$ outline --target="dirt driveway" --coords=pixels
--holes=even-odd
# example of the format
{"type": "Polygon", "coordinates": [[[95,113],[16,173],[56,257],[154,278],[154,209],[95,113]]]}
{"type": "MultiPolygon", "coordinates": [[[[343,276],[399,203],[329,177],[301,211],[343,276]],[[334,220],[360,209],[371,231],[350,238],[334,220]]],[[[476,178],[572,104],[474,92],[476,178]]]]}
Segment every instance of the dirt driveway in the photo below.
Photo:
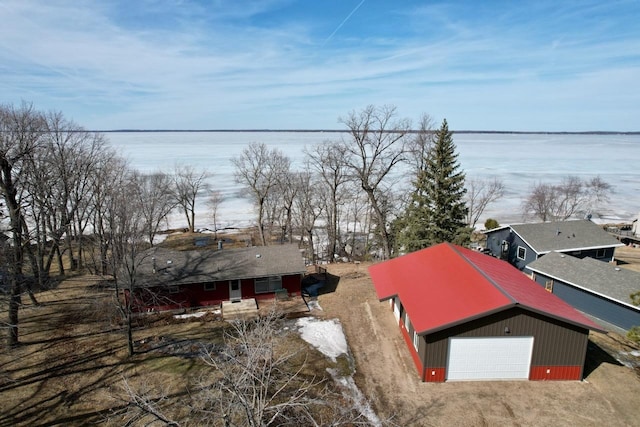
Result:
{"type": "Polygon", "coordinates": [[[640,425],[640,380],[633,370],[619,364],[599,348],[616,341],[625,341],[619,337],[593,336],[596,345],[590,345],[590,354],[596,358],[584,382],[529,382],[525,381],[426,383],[421,382],[388,304],[378,302],[365,264],[339,264],[329,266],[328,272],[340,278],[334,291],[320,295],[319,302],[323,311],[314,310],[314,314],[324,318],[340,318],[356,362],[356,382],[370,400],[380,417],[402,426],[634,426],[640,425]]]}

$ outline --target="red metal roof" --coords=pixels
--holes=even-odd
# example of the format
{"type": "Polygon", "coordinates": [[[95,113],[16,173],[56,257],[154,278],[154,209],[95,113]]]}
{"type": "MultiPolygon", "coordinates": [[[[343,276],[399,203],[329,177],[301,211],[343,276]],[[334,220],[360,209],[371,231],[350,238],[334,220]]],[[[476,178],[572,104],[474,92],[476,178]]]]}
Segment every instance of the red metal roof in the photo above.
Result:
{"type": "Polygon", "coordinates": [[[419,334],[431,333],[518,305],[533,311],[590,329],[601,330],[598,326],[558,297],[550,293],[505,261],[448,243],[444,243],[371,266],[369,270],[379,299],[384,300],[398,296],[409,316],[414,327],[419,334]]]}

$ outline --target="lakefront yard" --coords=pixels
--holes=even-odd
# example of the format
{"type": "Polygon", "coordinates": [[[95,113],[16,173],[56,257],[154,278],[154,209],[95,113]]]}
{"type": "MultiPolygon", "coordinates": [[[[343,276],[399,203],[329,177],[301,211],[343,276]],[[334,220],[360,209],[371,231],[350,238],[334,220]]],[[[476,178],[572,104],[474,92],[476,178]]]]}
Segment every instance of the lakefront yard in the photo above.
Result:
{"type": "MultiPolygon", "coordinates": [[[[378,302],[367,271],[368,263],[328,265],[332,279],[318,299],[319,307],[308,313],[297,312],[282,330],[288,348],[294,348],[307,365],[303,374],[332,384],[333,397],[356,405],[360,414],[359,421],[379,425],[421,426],[482,425],[626,426],[637,425],[640,413],[637,397],[640,393],[639,348],[620,335],[592,333],[587,357],[586,378],[580,382],[531,382],[525,381],[421,383],[388,304],[378,302]],[[341,325],[347,343],[341,342],[335,325],[341,325]],[[307,330],[307,338],[299,336],[305,325],[316,325],[307,330]],[[307,316],[327,323],[304,320],[307,316]]],[[[139,323],[135,333],[137,354],[128,358],[119,320],[113,304],[113,296],[98,277],[82,276],[66,280],[54,289],[38,293],[41,306],[32,306],[27,300],[21,312],[21,345],[13,349],[2,347],[0,351],[0,426],[29,425],[82,425],[93,424],[122,425],[132,419],[131,398],[127,386],[150,398],[153,404],[168,414],[184,421],[181,425],[199,425],[186,410],[195,383],[213,372],[199,357],[201,348],[193,343],[208,343],[213,347],[222,345],[228,325],[214,311],[203,316],[177,319],[170,314],[149,316],[139,323]]]]}

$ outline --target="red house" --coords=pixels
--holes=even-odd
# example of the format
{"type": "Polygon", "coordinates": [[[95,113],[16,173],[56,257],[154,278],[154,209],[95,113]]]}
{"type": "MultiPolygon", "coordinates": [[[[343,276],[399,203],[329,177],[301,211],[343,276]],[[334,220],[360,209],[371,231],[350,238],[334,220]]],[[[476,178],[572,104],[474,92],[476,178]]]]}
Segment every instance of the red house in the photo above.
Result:
{"type": "Polygon", "coordinates": [[[144,253],[140,258],[136,271],[136,279],[134,305],[136,311],[156,311],[213,305],[219,304],[223,301],[250,298],[262,299],[273,298],[276,293],[285,293],[289,295],[299,295],[301,291],[301,279],[306,270],[305,262],[297,245],[283,245],[217,250],[178,251],[161,248],[154,248],[144,253]]]}
{"type": "Polygon", "coordinates": [[[534,380],[582,380],[586,355],[589,330],[601,330],[598,326],[559,298],[548,292],[507,262],[455,245],[444,243],[371,266],[369,270],[380,302],[388,299],[421,379],[425,381],[529,379],[534,380]]]}

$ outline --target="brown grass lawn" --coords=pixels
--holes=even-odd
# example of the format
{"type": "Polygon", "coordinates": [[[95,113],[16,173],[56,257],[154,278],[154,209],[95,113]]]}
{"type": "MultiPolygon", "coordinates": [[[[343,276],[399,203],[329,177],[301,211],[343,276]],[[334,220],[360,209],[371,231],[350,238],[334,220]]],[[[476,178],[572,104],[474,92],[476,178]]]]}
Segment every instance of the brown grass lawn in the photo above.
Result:
{"type": "MultiPolygon", "coordinates": [[[[101,424],[119,426],[131,419],[133,412],[126,409],[130,399],[124,389],[125,380],[137,393],[146,394],[156,399],[163,413],[172,419],[183,420],[189,416],[191,421],[182,425],[201,425],[188,411],[191,395],[197,392],[197,386],[203,380],[209,382],[219,374],[200,359],[202,345],[223,345],[224,331],[231,326],[212,313],[197,319],[177,320],[169,313],[140,317],[135,333],[136,355],[128,357],[125,337],[113,301],[113,291],[102,288],[100,278],[84,276],[65,280],[55,289],[36,294],[41,305],[36,307],[26,301],[20,312],[20,346],[13,348],[0,347],[0,426],[32,425],[86,425],[101,424]]],[[[286,352],[300,350],[291,361],[291,369],[295,371],[303,362],[305,367],[300,373],[299,381],[310,378],[315,382],[326,381],[318,386],[318,392],[324,389],[330,376],[326,368],[341,369],[341,361],[334,363],[312,348],[290,329],[279,344],[286,352]]],[[[147,425],[149,418],[130,425],[147,425]]],[[[294,306],[299,311],[300,303],[294,306]]]]}
{"type": "MultiPolygon", "coordinates": [[[[176,322],[166,315],[150,318],[135,331],[138,354],[128,358],[125,339],[115,311],[111,292],[100,287],[98,277],[76,277],[61,282],[57,288],[36,294],[41,306],[33,306],[26,297],[20,313],[20,346],[13,349],[0,346],[0,426],[33,425],[123,425],[127,419],[124,412],[127,402],[122,383],[125,378],[137,390],[148,390],[151,395],[168,397],[162,404],[177,419],[185,414],[191,384],[209,371],[199,359],[188,355],[198,343],[220,343],[226,323],[209,316],[198,320],[176,322]]],[[[472,382],[433,384],[421,383],[387,304],[377,302],[367,270],[367,264],[333,264],[328,270],[338,279],[318,298],[323,310],[314,310],[313,315],[323,318],[340,318],[355,361],[356,381],[378,414],[398,425],[433,426],[538,426],[627,426],[640,425],[640,382],[636,370],[621,363],[637,366],[640,360],[630,353],[639,347],[617,334],[591,334],[585,382],[472,382]]],[[[323,377],[330,364],[313,350],[309,350],[310,368],[323,377]]],[[[621,253],[631,266],[639,250],[621,253]]],[[[289,345],[309,347],[297,339],[289,345]]]]}

